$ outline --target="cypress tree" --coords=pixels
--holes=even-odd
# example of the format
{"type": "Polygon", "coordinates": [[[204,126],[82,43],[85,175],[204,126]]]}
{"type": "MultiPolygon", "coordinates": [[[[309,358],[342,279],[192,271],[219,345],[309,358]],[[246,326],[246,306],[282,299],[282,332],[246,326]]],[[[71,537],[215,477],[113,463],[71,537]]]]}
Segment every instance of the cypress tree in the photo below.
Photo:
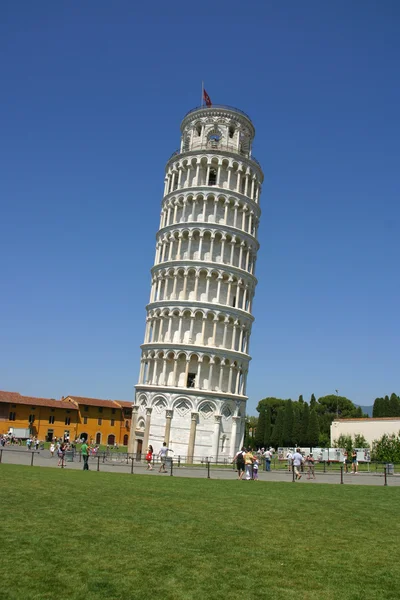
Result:
{"type": "Polygon", "coordinates": [[[310,409],[313,409],[315,407],[316,403],[316,399],[314,394],[311,395],[310,404],[310,409]]]}
{"type": "Polygon", "coordinates": [[[308,431],[307,435],[310,447],[316,447],[318,443],[319,437],[319,426],[318,417],[314,408],[310,412],[308,431]]]}
{"type": "Polygon", "coordinates": [[[389,400],[389,416],[393,417],[397,417],[400,416],[400,401],[397,395],[393,393],[392,393],[389,400]]]}
{"type": "Polygon", "coordinates": [[[300,395],[299,398],[298,402],[301,403],[303,403],[304,402],[303,397],[303,395],[300,395]]]}
{"type": "Polygon", "coordinates": [[[271,445],[277,448],[283,446],[283,434],[284,416],[284,412],[283,408],[278,410],[276,419],[275,424],[272,431],[271,440],[271,445]]]}
{"type": "Polygon", "coordinates": [[[384,408],[383,403],[384,405],[384,399],[382,398],[376,398],[374,402],[373,409],[373,416],[374,418],[378,418],[383,416],[384,408]]]}
{"type": "Polygon", "coordinates": [[[383,412],[382,416],[385,417],[391,416],[390,415],[390,402],[389,397],[390,396],[386,395],[383,400],[383,412]]]}
{"type": "Polygon", "coordinates": [[[265,448],[269,448],[271,444],[272,425],[271,422],[272,417],[271,414],[271,407],[267,405],[265,423],[265,427],[264,440],[265,448]]]}
{"type": "Polygon", "coordinates": [[[283,444],[286,446],[291,446],[293,442],[293,426],[294,422],[293,407],[292,401],[288,400],[286,404],[284,412],[283,433],[283,444]]]}
{"type": "Polygon", "coordinates": [[[255,447],[260,448],[264,446],[265,427],[266,419],[266,411],[261,409],[258,419],[257,427],[255,437],[255,447]]]}
{"type": "Polygon", "coordinates": [[[293,406],[293,413],[294,419],[292,439],[291,446],[297,446],[302,445],[302,419],[304,402],[302,403],[295,403],[293,406]]]}
{"type": "Polygon", "coordinates": [[[305,447],[310,446],[308,439],[309,416],[309,405],[305,402],[303,408],[302,421],[301,442],[301,444],[305,447]]]}

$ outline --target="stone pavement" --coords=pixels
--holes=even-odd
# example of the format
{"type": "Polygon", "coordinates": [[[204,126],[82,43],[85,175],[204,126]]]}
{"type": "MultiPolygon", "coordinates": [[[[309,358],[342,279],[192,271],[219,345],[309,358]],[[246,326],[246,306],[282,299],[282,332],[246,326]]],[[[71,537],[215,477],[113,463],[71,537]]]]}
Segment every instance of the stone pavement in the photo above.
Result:
{"type": "MultiPolygon", "coordinates": [[[[2,464],[28,465],[58,468],[58,456],[51,457],[50,452],[46,450],[31,452],[22,447],[14,449],[3,448],[0,452],[2,464]]],[[[103,461],[103,456],[89,458],[89,467],[91,471],[111,472],[131,474],[131,463],[122,458],[116,453],[110,455],[110,460],[103,461]]],[[[367,485],[384,486],[384,474],[367,473],[360,473],[356,475],[343,474],[344,485],[367,485]]],[[[206,464],[195,466],[178,466],[174,462],[172,471],[174,476],[207,479],[208,471],[206,464]]],[[[340,484],[340,471],[329,471],[325,473],[317,472],[315,480],[308,480],[305,472],[300,481],[295,483],[314,485],[319,483],[340,484]]],[[[268,472],[260,471],[259,476],[260,481],[267,481],[292,482],[292,473],[282,469],[268,472]]],[[[237,474],[234,468],[210,466],[210,478],[221,480],[237,480],[237,474]]],[[[153,471],[148,471],[144,463],[133,462],[133,474],[145,474],[149,476],[170,477],[170,466],[166,474],[158,473],[159,465],[155,464],[153,471]]],[[[64,462],[66,469],[82,470],[84,463],[79,461],[79,455],[75,455],[73,462],[64,462]]],[[[387,475],[387,486],[400,486],[400,475],[387,475]]]]}

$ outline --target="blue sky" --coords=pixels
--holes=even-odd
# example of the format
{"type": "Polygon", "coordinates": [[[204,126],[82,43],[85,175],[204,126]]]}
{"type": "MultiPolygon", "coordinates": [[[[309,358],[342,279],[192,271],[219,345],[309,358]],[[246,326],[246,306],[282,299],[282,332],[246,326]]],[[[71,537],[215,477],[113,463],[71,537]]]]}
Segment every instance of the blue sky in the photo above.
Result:
{"type": "Polygon", "coordinates": [[[257,401],[265,396],[292,397],[331,394],[335,389],[359,404],[371,404],[376,396],[399,391],[399,337],[400,123],[399,119],[400,5],[395,0],[354,2],[203,2],[198,4],[154,2],[145,7],[130,1],[42,2],[3,2],[0,26],[1,78],[0,197],[0,388],[28,395],[58,398],[66,394],[131,400],[137,378],[149,291],[166,161],[179,144],[179,125],[186,112],[200,103],[202,79],[213,102],[233,105],[249,113],[256,127],[254,154],[264,167],[257,292],[254,307],[256,321],[252,334],[248,413],[254,414],[257,401]]]}

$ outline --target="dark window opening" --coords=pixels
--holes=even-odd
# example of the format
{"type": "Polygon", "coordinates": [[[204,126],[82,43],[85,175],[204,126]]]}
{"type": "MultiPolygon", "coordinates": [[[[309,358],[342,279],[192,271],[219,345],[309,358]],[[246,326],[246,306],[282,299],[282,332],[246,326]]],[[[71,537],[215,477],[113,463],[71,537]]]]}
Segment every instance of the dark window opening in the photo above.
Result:
{"type": "Polygon", "coordinates": [[[98,412],[102,413],[103,411],[103,407],[98,407],[98,412]]]}
{"type": "Polygon", "coordinates": [[[116,420],[112,419],[110,421],[110,426],[114,426],[115,425],[115,421],[116,420]]]}
{"type": "Polygon", "coordinates": [[[235,131],[234,127],[229,127],[229,138],[233,138],[234,136],[235,131]]]}
{"type": "Polygon", "coordinates": [[[189,388],[193,388],[195,387],[195,383],[196,375],[195,373],[188,373],[187,382],[187,387],[189,388]]]}
{"type": "Polygon", "coordinates": [[[55,420],[55,417],[53,416],[49,416],[49,424],[54,424],[55,420]]]}
{"type": "Polygon", "coordinates": [[[35,415],[31,415],[33,414],[29,415],[29,417],[28,421],[30,424],[34,423],[35,419],[35,415]]]}
{"type": "Polygon", "coordinates": [[[51,408],[51,412],[55,412],[55,409],[53,408],[51,408]]]}
{"type": "Polygon", "coordinates": [[[88,417],[85,416],[83,419],[83,423],[86,424],[87,424],[88,420],[88,417]]]}
{"type": "Polygon", "coordinates": [[[31,410],[35,410],[36,407],[35,406],[31,406],[31,410]]]}
{"type": "Polygon", "coordinates": [[[209,175],[208,185],[212,186],[216,185],[217,175],[217,173],[215,169],[211,169],[209,175]]]}
{"type": "Polygon", "coordinates": [[[86,413],[89,409],[89,407],[88,406],[84,406],[84,410],[86,413]]]}
{"type": "Polygon", "coordinates": [[[201,124],[198,124],[195,129],[198,136],[199,136],[200,138],[201,134],[202,129],[201,124]]]}
{"type": "Polygon", "coordinates": [[[65,420],[65,425],[70,425],[71,421],[70,417],[66,417],[65,420]]]}
{"type": "Polygon", "coordinates": [[[9,420],[11,421],[15,421],[16,419],[16,412],[10,412],[9,415],[9,420]]]}
{"type": "Polygon", "coordinates": [[[116,413],[116,409],[114,408],[112,408],[112,414],[115,414],[116,413]]]}
{"type": "Polygon", "coordinates": [[[236,296],[233,297],[232,306],[235,307],[236,307],[236,296]]]}
{"type": "Polygon", "coordinates": [[[101,426],[102,424],[102,418],[98,418],[98,425],[101,426]]]}

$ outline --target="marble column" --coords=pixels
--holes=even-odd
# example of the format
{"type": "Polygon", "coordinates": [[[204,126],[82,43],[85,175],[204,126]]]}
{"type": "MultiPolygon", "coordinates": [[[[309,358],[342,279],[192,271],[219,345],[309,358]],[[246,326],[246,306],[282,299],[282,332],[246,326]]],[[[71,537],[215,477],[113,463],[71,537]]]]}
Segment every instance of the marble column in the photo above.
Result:
{"type": "Polygon", "coordinates": [[[230,455],[233,459],[238,449],[236,445],[237,431],[238,423],[240,426],[240,423],[241,417],[237,416],[233,416],[232,419],[232,425],[230,443],[230,455]]]}
{"type": "Polygon", "coordinates": [[[191,423],[189,439],[188,448],[188,455],[187,460],[189,463],[193,462],[194,456],[195,445],[196,431],[198,419],[198,413],[196,412],[192,412],[191,415],[191,423]]]}
{"type": "Polygon", "coordinates": [[[134,404],[132,406],[132,416],[130,434],[128,444],[128,453],[133,455],[134,451],[137,422],[139,406],[134,404]]]}
{"type": "Polygon", "coordinates": [[[222,416],[220,415],[214,415],[215,422],[214,423],[214,429],[212,441],[212,462],[217,462],[219,449],[220,427],[222,416]]]}
{"type": "Polygon", "coordinates": [[[146,418],[144,435],[142,452],[146,452],[149,443],[149,439],[150,429],[151,419],[152,407],[146,407],[146,418]]]}
{"type": "Polygon", "coordinates": [[[173,414],[173,410],[167,409],[166,412],[166,420],[165,431],[164,440],[168,448],[170,440],[171,422],[173,414]]]}

